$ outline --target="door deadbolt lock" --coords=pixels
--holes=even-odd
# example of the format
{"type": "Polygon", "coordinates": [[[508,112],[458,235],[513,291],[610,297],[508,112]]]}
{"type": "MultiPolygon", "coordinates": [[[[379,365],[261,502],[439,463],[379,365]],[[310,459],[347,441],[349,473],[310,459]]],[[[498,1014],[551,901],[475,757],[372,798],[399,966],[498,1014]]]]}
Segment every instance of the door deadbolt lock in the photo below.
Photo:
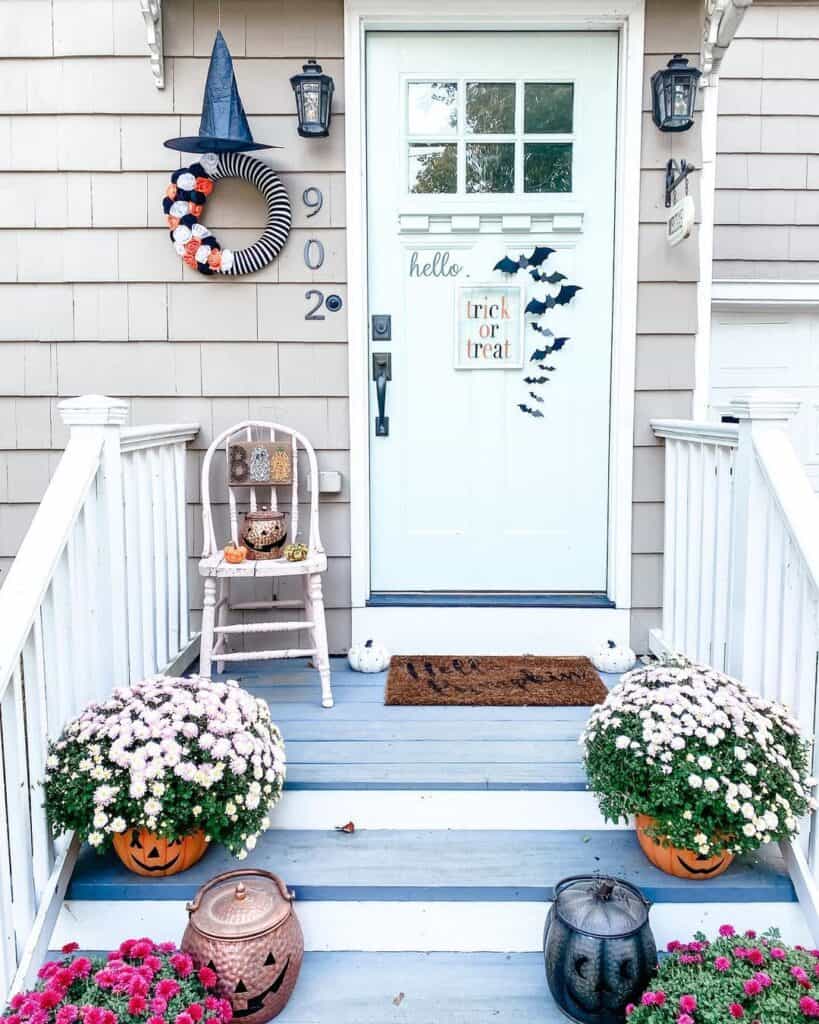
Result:
{"type": "Polygon", "coordinates": [[[382,341],[391,340],[391,315],[383,314],[382,315],[374,314],[371,319],[371,332],[373,340],[382,341]]]}

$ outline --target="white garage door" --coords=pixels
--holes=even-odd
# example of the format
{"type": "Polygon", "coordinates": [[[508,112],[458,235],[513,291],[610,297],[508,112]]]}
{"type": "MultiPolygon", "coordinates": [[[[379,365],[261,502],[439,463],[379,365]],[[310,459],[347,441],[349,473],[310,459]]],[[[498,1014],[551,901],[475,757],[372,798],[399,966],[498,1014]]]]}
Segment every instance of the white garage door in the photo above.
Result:
{"type": "Polygon", "coordinates": [[[712,319],[711,403],[713,412],[719,414],[735,395],[754,389],[786,390],[801,400],[802,405],[792,424],[792,436],[815,489],[819,493],[819,311],[755,312],[749,311],[714,311],[712,319]]]}

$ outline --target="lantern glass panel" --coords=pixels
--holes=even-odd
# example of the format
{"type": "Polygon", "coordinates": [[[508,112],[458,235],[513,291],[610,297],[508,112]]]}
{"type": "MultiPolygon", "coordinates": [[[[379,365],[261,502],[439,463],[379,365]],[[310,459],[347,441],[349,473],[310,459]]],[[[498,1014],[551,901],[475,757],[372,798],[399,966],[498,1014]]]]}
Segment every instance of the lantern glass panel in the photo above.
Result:
{"type": "Polygon", "coordinates": [[[321,123],[321,83],[317,81],[315,82],[304,82],[302,86],[302,121],[305,123],[321,123]]]}

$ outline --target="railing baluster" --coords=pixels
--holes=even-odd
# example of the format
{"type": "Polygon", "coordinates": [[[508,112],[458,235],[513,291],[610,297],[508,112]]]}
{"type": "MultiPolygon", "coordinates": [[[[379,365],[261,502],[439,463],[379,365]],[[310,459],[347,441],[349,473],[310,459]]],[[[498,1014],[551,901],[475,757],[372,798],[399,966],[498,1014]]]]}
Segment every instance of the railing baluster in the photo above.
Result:
{"type": "Polygon", "coordinates": [[[12,914],[18,958],[26,941],[36,913],[36,900],[32,867],[31,809],[26,741],[26,697],[20,660],[12,672],[12,685],[7,688],[0,704],[2,715],[2,740],[6,761],[6,779],[9,815],[9,829],[14,852],[11,861],[12,901],[12,914]]]}
{"type": "Polygon", "coordinates": [[[185,482],[186,460],[186,449],[184,443],[177,443],[173,448],[176,499],[175,499],[178,554],[178,593],[176,597],[180,624],[179,650],[188,643],[190,636],[190,622],[188,588],[188,567],[186,503],[185,482]]]}
{"type": "Polygon", "coordinates": [[[675,612],[677,596],[676,579],[676,562],[678,541],[677,537],[678,523],[677,485],[678,477],[678,457],[679,443],[669,438],[665,446],[665,471],[666,489],[664,509],[664,569],[663,592],[663,629],[665,640],[671,647],[676,644],[675,622],[675,612]]]}
{"type": "Polygon", "coordinates": [[[13,920],[12,893],[11,832],[9,777],[6,767],[9,752],[3,743],[3,709],[0,701],[0,982],[3,986],[2,992],[7,993],[16,968],[17,956],[13,920]]]}
{"type": "Polygon", "coordinates": [[[41,785],[47,753],[48,740],[47,725],[47,701],[44,685],[44,671],[41,624],[37,618],[22,653],[23,673],[26,701],[26,734],[29,798],[31,817],[32,862],[35,893],[44,889],[53,867],[53,849],[42,801],[41,785]]]}
{"type": "Polygon", "coordinates": [[[168,662],[168,592],[166,584],[168,565],[164,504],[165,498],[159,449],[148,450],[148,461],[152,520],[151,541],[152,539],[154,595],[154,671],[157,671],[168,662]]]}

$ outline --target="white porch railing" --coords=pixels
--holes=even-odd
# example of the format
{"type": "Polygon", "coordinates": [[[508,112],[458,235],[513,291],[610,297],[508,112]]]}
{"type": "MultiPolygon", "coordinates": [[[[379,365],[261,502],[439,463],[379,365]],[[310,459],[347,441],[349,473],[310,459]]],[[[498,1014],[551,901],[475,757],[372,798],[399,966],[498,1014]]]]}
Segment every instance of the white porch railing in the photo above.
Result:
{"type": "Polygon", "coordinates": [[[185,445],[198,433],[198,424],[123,429],[128,403],[97,395],[61,402],[61,415],[71,431],[68,444],[0,593],[0,1001],[24,984],[42,960],[77,854],[77,842],[50,838],[41,787],[48,742],[88,701],[105,698],[114,687],[159,670],[178,657],[190,641],[186,568],[185,445]]]}
{"type": "MultiPolygon", "coordinates": [[[[666,439],[664,595],[662,628],[650,634],[653,652],[678,651],[730,673],[762,695],[788,704],[808,738],[816,739],[819,675],[819,501],[785,429],[800,403],[768,392],[733,400],[730,410],[737,424],[721,424],[660,420],[651,423],[657,436],[666,439]]],[[[803,829],[799,845],[788,845],[784,852],[815,938],[819,942],[819,819],[815,813],[803,829]]],[[[819,765],[814,743],[814,775],[819,765]]]]}

